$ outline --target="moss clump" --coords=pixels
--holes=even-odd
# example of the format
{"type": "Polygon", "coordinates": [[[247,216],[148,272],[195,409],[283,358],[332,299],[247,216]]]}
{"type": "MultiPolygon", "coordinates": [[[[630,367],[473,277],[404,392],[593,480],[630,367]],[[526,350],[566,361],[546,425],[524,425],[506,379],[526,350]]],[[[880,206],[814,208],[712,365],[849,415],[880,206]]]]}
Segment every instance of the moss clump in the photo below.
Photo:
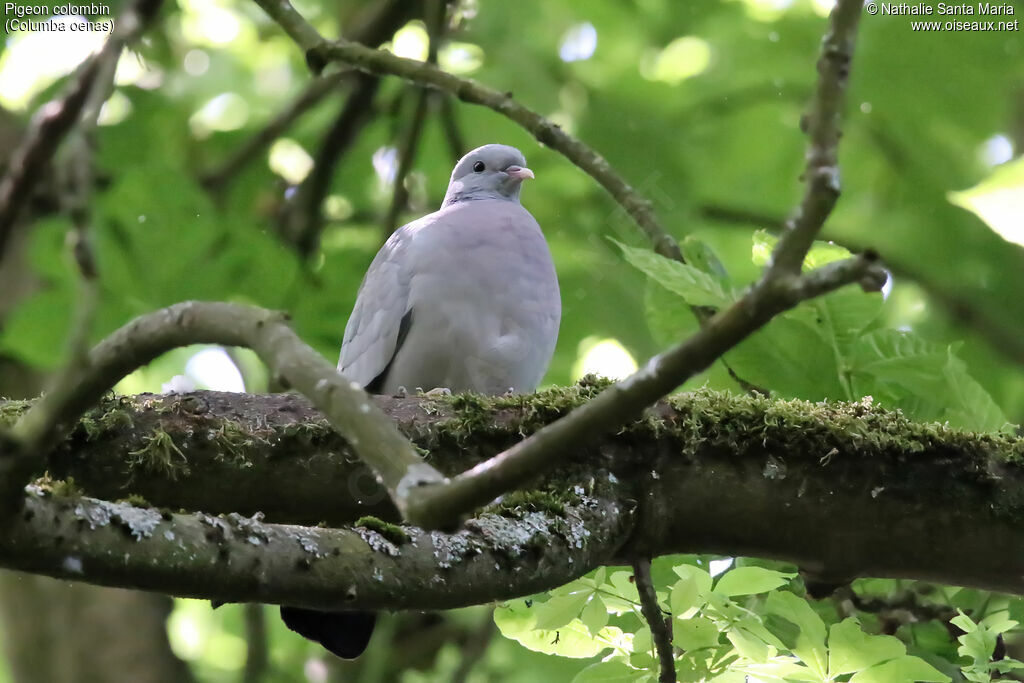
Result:
{"type": "Polygon", "coordinates": [[[45,472],[43,476],[38,478],[33,484],[42,491],[54,497],[74,499],[80,498],[84,495],[84,491],[75,481],[73,477],[68,477],[65,479],[53,479],[49,472],[45,472]]]}
{"type": "Polygon", "coordinates": [[[504,495],[501,500],[496,506],[494,511],[498,514],[508,517],[520,517],[524,511],[532,511],[545,513],[560,517],[565,516],[565,506],[568,501],[551,492],[541,491],[513,491],[504,495]]]}
{"type": "Polygon", "coordinates": [[[228,460],[241,468],[248,468],[254,465],[246,456],[246,453],[260,443],[266,445],[266,441],[259,437],[255,437],[242,429],[235,423],[229,420],[224,420],[219,428],[213,432],[213,440],[217,450],[216,459],[222,461],[228,460]]]}
{"type": "MultiPolygon", "coordinates": [[[[476,435],[488,433],[488,429],[494,422],[495,412],[510,411],[515,413],[517,430],[524,436],[567,414],[575,408],[587,402],[613,384],[613,381],[591,375],[587,375],[574,385],[566,387],[553,387],[531,394],[508,394],[497,396],[488,396],[471,393],[464,393],[437,397],[436,402],[424,405],[424,409],[428,414],[441,412],[441,408],[446,406],[452,413],[451,417],[439,423],[438,427],[461,443],[476,435]]],[[[496,429],[497,433],[504,433],[508,430],[503,426],[496,429]]]]}
{"type": "Polygon", "coordinates": [[[96,408],[86,413],[79,421],[79,427],[85,432],[86,440],[91,441],[98,440],[110,432],[130,430],[134,425],[130,409],[130,400],[125,398],[111,399],[105,400],[96,408]]]}
{"type": "Polygon", "coordinates": [[[372,516],[363,516],[356,520],[355,526],[366,528],[379,534],[398,547],[410,541],[411,537],[401,526],[389,523],[372,516]]]}
{"type": "Polygon", "coordinates": [[[0,398],[0,428],[12,426],[21,416],[21,415],[31,407],[33,401],[27,400],[6,399],[0,398]]]}
{"type": "Polygon", "coordinates": [[[898,411],[887,410],[871,404],[870,398],[855,402],[812,402],[800,400],[780,400],[759,396],[739,395],[703,389],[694,392],[670,396],[667,402],[678,411],[669,429],[679,437],[683,454],[691,457],[708,447],[721,452],[744,453],[768,449],[797,456],[803,454],[820,460],[829,453],[828,463],[835,463],[837,458],[853,455],[860,457],[922,453],[944,453],[965,458],[994,457],[1006,462],[1018,462],[1024,458],[1024,439],[1001,434],[978,434],[952,428],[945,424],[914,422],[898,411]]]}
{"type": "Polygon", "coordinates": [[[153,506],[144,497],[138,494],[129,494],[129,495],[114,502],[130,505],[134,507],[146,508],[150,508],[153,506]]]}
{"type": "Polygon", "coordinates": [[[173,480],[179,475],[189,473],[187,459],[174,442],[172,437],[163,429],[157,428],[153,433],[143,437],[143,447],[129,452],[128,464],[131,469],[137,469],[164,474],[173,480]]]}

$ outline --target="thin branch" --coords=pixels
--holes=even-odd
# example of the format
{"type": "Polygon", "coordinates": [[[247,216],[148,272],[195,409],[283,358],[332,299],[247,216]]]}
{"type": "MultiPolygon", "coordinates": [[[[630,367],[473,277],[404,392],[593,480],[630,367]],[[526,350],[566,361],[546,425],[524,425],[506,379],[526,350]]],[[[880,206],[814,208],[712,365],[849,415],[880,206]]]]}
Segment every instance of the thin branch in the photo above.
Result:
{"type": "MultiPolygon", "coordinates": [[[[1024,365],[1024,339],[1006,326],[1005,321],[994,316],[988,311],[925,275],[917,268],[904,262],[895,261],[887,254],[880,255],[886,267],[898,280],[902,277],[915,282],[957,322],[977,332],[996,350],[1012,361],[1024,365]]],[[[774,232],[785,228],[785,219],[767,213],[724,205],[706,204],[698,208],[703,217],[728,224],[745,225],[757,225],[774,232]]],[[[838,239],[829,234],[822,234],[823,237],[853,252],[864,251],[865,247],[845,239],[838,239]]]]}
{"type": "Polygon", "coordinates": [[[49,162],[63,139],[76,123],[89,95],[102,63],[113,53],[119,53],[124,45],[137,37],[156,14],[162,0],[137,0],[118,18],[115,30],[99,53],[91,57],[81,66],[64,96],[50,101],[39,109],[21,143],[11,155],[6,172],[0,182],[0,256],[4,252],[14,224],[49,162]]]}
{"type": "Polygon", "coordinates": [[[269,667],[269,653],[267,645],[266,617],[263,605],[256,603],[245,603],[243,607],[243,611],[247,649],[246,659],[242,677],[242,683],[262,683],[266,678],[269,667]]]}
{"type": "Polygon", "coordinates": [[[295,245],[302,258],[308,258],[317,248],[323,223],[323,202],[328,193],[337,165],[356,139],[363,127],[370,119],[373,101],[379,86],[379,78],[359,73],[354,80],[348,99],[320,145],[312,171],[302,182],[284,208],[281,224],[281,232],[289,242],[295,245]]]}
{"type": "Polygon", "coordinates": [[[0,182],[0,254],[2,254],[21,210],[31,196],[33,188],[40,179],[46,166],[52,158],[63,138],[76,123],[98,72],[99,62],[92,57],[78,73],[66,95],[57,100],[52,100],[39,109],[21,143],[11,156],[6,172],[0,182]]]}
{"type": "Polygon", "coordinates": [[[658,683],[677,683],[672,641],[671,618],[664,615],[659,603],[651,575],[651,562],[648,557],[634,558],[633,565],[634,577],[641,604],[642,613],[649,626],[660,665],[658,683]]]}
{"type": "Polygon", "coordinates": [[[457,119],[457,115],[452,102],[452,97],[447,93],[438,91],[435,95],[440,112],[440,119],[452,162],[453,166],[457,163],[468,150],[457,119]]]}
{"type": "Polygon", "coordinates": [[[461,659],[458,667],[452,675],[451,683],[466,683],[473,669],[486,653],[496,631],[493,609],[487,609],[485,616],[481,619],[480,626],[470,633],[469,637],[461,646],[461,659]]]}
{"type": "Polygon", "coordinates": [[[676,260],[682,260],[678,244],[660,225],[654,214],[651,202],[641,197],[610,165],[602,156],[552,122],[515,101],[510,93],[504,93],[471,80],[458,77],[427,63],[398,57],[388,52],[372,49],[344,40],[328,43],[284,0],[254,0],[275,19],[306,53],[307,61],[314,71],[331,61],[343,62],[363,71],[379,75],[394,75],[419,85],[447,92],[466,102],[485,106],[505,116],[527,130],[541,143],[561,153],[574,164],[593,177],[623,208],[648,236],[657,253],[676,260]]]}
{"type": "Polygon", "coordinates": [[[398,154],[398,165],[393,182],[392,195],[388,210],[383,222],[383,231],[385,240],[398,227],[399,217],[408,202],[408,191],[405,185],[405,181],[412,167],[416,155],[419,142],[426,118],[429,93],[426,89],[420,89],[416,94],[414,109],[398,154]]]}
{"type": "Polygon", "coordinates": [[[786,226],[786,221],[783,217],[744,208],[712,203],[698,205],[697,210],[701,217],[707,220],[726,223],[752,225],[772,231],[782,231],[786,226]]]}
{"type": "Polygon", "coordinates": [[[208,191],[218,192],[235,179],[249,163],[253,161],[262,150],[279,137],[298,119],[322,100],[327,95],[338,90],[345,80],[350,78],[352,72],[343,70],[322,75],[313,79],[302,93],[260,130],[243,144],[226,160],[216,167],[203,174],[200,182],[208,191]]]}
{"type": "Polygon", "coordinates": [[[838,199],[840,191],[838,152],[841,119],[860,17],[863,10],[863,0],[840,0],[830,14],[829,29],[823,40],[821,54],[817,65],[819,76],[815,93],[803,124],[809,139],[804,176],[807,186],[804,196],[795,214],[788,222],[786,230],[776,248],[767,272],[772,276],[801,272],[804,258],[838,199]]]}
{"type": "MultiPolygon", "coordinates": [[[[397,167],[393,183],[392,197],[383,224],[384,239],[391,235],[398,226],[399,217],[408,202],[408,192],[405,182],[415,160],[419,142],[425,123],[431,92],[425,88],[417,88],[415,106],[399,150],[397,167]]],[[[446,16],[447,4],[441,0],[429,0],[427,8],[427,27],[429,42],[427,62],[436,65],[439,45],[443,35],[444,20],[446,16]]]]}
{"type": "Polygon", "coordinates": [[[83,412],[128,373],[173,348],[201,342],[252,348],[275,376],[307,396],[378,475],[402,512],[408,489],[427,481],[441,481],[444,477],[424,461],[396,427],[359,386],[348,381],[292,331],[281,314],[258,308],[222,303],[185,302],[138,318],[107,337],[89,353],[89,362],[76,379],[45,395],[17,421],[8,436],[16,445],[14,454],[0,461],[4,466],[0,500],[17,501],[16,493],[36,466],[37,459],[51,449],[83,412]]]}

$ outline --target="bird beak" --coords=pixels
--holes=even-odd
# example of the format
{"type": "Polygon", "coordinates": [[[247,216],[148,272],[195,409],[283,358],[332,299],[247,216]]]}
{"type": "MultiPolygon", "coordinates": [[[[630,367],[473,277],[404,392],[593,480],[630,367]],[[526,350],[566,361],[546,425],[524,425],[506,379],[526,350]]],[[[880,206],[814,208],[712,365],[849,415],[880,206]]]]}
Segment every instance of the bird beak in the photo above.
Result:
{"type": "Polygon", "coordinates": [[[533,172],[529,168],[512,165],[505,169],[505,173],[509,176],[521,180],[528,178],[532,179],[535,177],[533,172]]]}

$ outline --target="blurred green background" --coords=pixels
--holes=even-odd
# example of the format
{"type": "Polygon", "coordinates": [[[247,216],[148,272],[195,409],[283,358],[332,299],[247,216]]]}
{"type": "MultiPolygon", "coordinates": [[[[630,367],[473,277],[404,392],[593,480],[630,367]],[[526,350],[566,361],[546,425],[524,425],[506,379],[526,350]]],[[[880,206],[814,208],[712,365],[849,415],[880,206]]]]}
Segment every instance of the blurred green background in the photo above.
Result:
{"type": "MultiPolygon", "coordinates": [[[[254,154],[237,173],[219,173],[228,158],[306,90],[311,78],[298,48],[255,4],[241,0],[168,1],[142,42],[123,55],[99,126],[92,225],[102,295],[91,336],[98,339],[137,315],[185,299],[229,300],[288,310],[299,335],[333,361],[362,275],[383,240],[399,152],[413,119],[419,91],[398,79],[383,78],[329,181],[319,245],[306,256],[293,246],[282,220],[347,99],[348,85],[334,88],[254,154]]],[[[649,199],[669,233],[709,244],[735,283],[750,282],[759,272],[752,255],[755,230],[775,231],[803,193],[800,177],[806,141],[798,125],[816,79],[815,63],[830,1],[814,0],[495,2],[459,0],[450,10],[437,55],[441,67],[507,92],[592,146],[649,199]]],[[[936,345],[960,344],[955,353],[1011,423],[1024,423],[1024,371],[965,321],[1017,340],[1024,338],[1024,47],[1021,32],[914,32],[909,16],[864,16],[856,53],[841,151],[844,194],[824,236],[848,247],[877,249],[895,273],[882,310],[883,326],[911,331],[936,345]]],[[[545,230],[561,281],[564,321],[546,383],[566,385],[590,370],[621,377],[695,324],[689,316],[659,320],[643,274],[632,268],[610,238],[641,248],[645,239],[592,179],[495,112],[430,96],[399,224],[439,207],[458,148],[500,141],[522,149],[537,177],[523,189],[523,202],[545,230]]],[[[76,271],[65,244],[70,222],[58,212],[40,209],[20,226],[0,268],[0,396],[32,396],[64,361],[76,295],[76,271]]],[[[7,155],[34,109],[60,91],[65,76],[104,39],[102,34],[6,33],[0,58],[0,160],[7,155]]],[[[241,681],[247,655],[243,608],[178,600],[168,623],[171,647],[201,681],[241,681]]],[[[191,348],[172,352],[121,382],[120,392],[156,391],[180,374],[200,388],[267,391],[267,374],[248,352],[191,348]]],[[[390,655],[382,648],[347,674],[331,674],[321,652],[268,618],[269,681],[324,680],[333,675],[381,681],[390,655]]],[[[583,665],[527,651],[498,637],[466,680],[561,680],[583,665]]],[[[446,626],[458,634],[402,681],[453,680],[471,636],[488,620],[483,608],[459,612],[446,626]]],[[[12,574],[2,583],[8,652],[18,649],[20,624],[42,618],[48,589],[12,574]]],[[[294,4],[325,36],[337,36],[363,21],[383,4],[367,0],[305,0],[294,4]]],[[[427,8],[410,1],[386,30],[385,49],[422,60],[428,53],[427,8]]],[[[739,390],[718,365],[687,384],[739,390]]],[[[57,625],[52,640],[71,637],[57,625]]],[[[770,386],[783,396],[801,393],[770,386]]],[[[110,2],[115,18],[123,3],[110,2]]]]}

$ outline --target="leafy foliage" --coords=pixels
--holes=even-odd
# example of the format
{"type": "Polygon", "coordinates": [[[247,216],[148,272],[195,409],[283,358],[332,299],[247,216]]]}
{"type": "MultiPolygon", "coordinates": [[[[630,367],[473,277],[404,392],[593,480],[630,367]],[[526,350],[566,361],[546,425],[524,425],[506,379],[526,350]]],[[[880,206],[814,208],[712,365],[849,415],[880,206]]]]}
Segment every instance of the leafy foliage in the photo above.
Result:
{"type": "MultiPolygon", "coordinates": [[[[510,92],[598,149],[647,198],[682,247],[688,266],[652,254],[613,202],[569,163],[493,112],[456,105],[455,122],[469,147],[498,140],[523,148],[538,179],[523,194],[552,247],[563,292],[563,329],[547,382],[566,385],[587,339],[614,338],[640,361],[698,328],[690,306],[728,306],[759,273],[774,245],[772,234],[797,199],[805,143],[798,122],[815,79],[813,64],[824,26],[821,2],[541,1],[461,4],[441,65],[510,92]],[[558,58],[570,35],[584,35],[590,25],[597,45],[588,59],[558,58]]],[[[844,195],[820,242],[806,264],[812,268],[863,247],[875,248],[895,273],[887,297],[847,288],[784,314],[725,357],[736,375],[781,397],[856,401],[865,395],[916,418],[990,432],[1024,421],[1024,374],[937,304],[952,300],[1013,338],[1024,338],[1024,250],[1013,240],[1020,213],[998,232],[983,197],[1020,190],[1020,159],[999,166],[988,151],[1004,144],[1020,155],[1020,122],[1012,102],[1024,76],[1020,35],[976,32],[911,33],[906,16],[865,16],[858,44],[841,151],[844,195]]],[[[109,115],[97,133],[99,187],[90,216],[103,293],[91,334],[96,340],[139,313],[190,297],[242,301],[290,311],[299,335],[334,357],[362,275],[384,236],[380,228],[393,188],[373,160],[399,144],[408,123],[412,90],[385,78],[371,118],[340,162],[324,207],[331,207],[317,253],[306,263],[278,235],[280,216],[296,181],[266,148],[216,190],[200,182],[293,100],[310,80],[300,50],[252,4],[244,0],[167,3],[148,39],[123,61],[109,115]]],[[[1002,651],[1020,642],[1021,600],[981,592],[886,580],[858,580],[851,589],[856,605],[807,599],[793,568],[743,559],[713,578],[712,558],[660,558],[653,569],[662,606],[671,614],[678,672],[682,680],[985,680],[1014,675],[1019,663],[1002,651]]],[[[628,570],[604,568],[547,595],[507,603],[494,616],[502,633],[476,667],[477,680],[653,681],[656,663],[628,570]]],[[[48,215],[30,226],[23,254],[28,291],[0,289],[0,354],[34,370],[59,368],[75,304],[75,272],[65,246],[68,220],[48,215]]],[[[244,629],[237,610],[180,602],[175,617],[203,636],[208,649],[178,648],[203,681],[237,680],[244,629]]],[[[430,114],[409,181],[409,219],[437,207],[453,162],[440,117],[430,114]]],[[[41,63],[65,51],[48,42],[34,55],[13,34],[0,48],[2,76],[30,74],[32,87],[16,98],[3,87],[3,106],[23,119],[58,88],[41,63]]],[[[343,102],[334,92],[278,136],[288,147],[314,157],[343,102]]],[[[319,651],[272,625],[270,680],[290,680],[319,651]]],[[[296,6],[328,36],[349,28],[366,2],[306,0],[296,6]]],[[[460,645],[450,642],[402,674],[406,682],[453,679],[465,657],[460,645]]],[[[124,391],[158,390],[195,355],[191,349],[168,354],[121,384],[124,391]]],[[[718,363],[688,385],[739,390],[722,363],[718,363]]],[[[266,389],[266,374],[245,355],[235,356],[250,391],[266,389]]],[[[358,675],[370,681],[395,654],[378,648],[358,675]]],[[[478,628],[480,610],[447,617],[465,632],[478,628]]],[[[426,33],[420,21],[396,31],[388,46],[426,33]]],[[[0,396],[21,390],[0,374],[0,396]]],[[[926,519],[922,533],[941,533],[926,519]]]]}

